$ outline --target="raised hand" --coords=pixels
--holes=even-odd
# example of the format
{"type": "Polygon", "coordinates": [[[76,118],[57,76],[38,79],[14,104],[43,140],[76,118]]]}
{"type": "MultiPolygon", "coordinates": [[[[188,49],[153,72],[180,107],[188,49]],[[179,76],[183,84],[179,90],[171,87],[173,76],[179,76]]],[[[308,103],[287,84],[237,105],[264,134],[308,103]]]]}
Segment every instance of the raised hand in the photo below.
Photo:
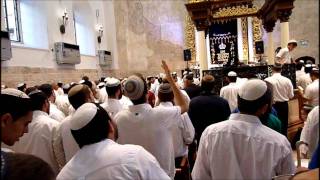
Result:
{"type": "Polygon", "coordinates": [[[161,66],[165,72],[167,76],[169,73],[170,75],[170,70],[166,62],[167,61],[162,60],[162,65],[161,66]]]}

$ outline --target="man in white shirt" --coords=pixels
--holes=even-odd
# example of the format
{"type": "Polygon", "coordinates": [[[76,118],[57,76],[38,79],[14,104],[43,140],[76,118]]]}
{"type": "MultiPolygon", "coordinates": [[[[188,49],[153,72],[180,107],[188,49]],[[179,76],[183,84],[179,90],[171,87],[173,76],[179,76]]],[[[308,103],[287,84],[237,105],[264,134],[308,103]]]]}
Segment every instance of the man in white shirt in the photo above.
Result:
{"type": "MultiPolygon", "coordinates": [[[[184,166],[186,167],[181,167],[182,160],[187,160],[188,154],[188,145],[192,143],[194,138],[195,132],[193,125],[187,113],[181,114],[181,118],[177,120],[173,119],[171,120],[176,123],[172,125],[171,130],[175,155],[176,161],[176,168],[180,168],[183,169],[188,167],[188,161],[186,161],[185,165],[184,166]]],[[[159,98],[160,104],[156,108],[160,109],[170,107],[174,107],[174,95],[169,83],[165,83],[160,85],[159,90],[159,98]]]]}
{"type": "Polygon", "coordinates": [[[229,104],[230,108],[230,111],[233,112],[237,107],[237,97],[238,93],[239,85],[236,84],[237,79],[237,75],[234,71],[230,71],[227,75],[227,80],[229,83],[228,85],[221,88],[220,92],[220,96],[227,100],[229,104]]]}
{"type": "Polygon", "coordinates": [[[59,110],[55,104],[56,98],[54,91],[52,87],[52,85],[48,84],[43,84],[37,88],[46,94],[50,103],[50,109],[49,114],[50,118],[54,119],[59,122],[62,122],[65,117],[65,114],[61,111],[59,110]]]}
{"type": "Polygon", "coordinates": [[[282,123],[281,127],[282,129],[282,134],[286,136],[287,136],[288,122],[288,101],[292,98],[294,97],[293,86],[291,80],[281,75],[282,68],[281,64],[275,63],[275,64],[272,69],[273,70],[273,74],[272,76],[265,79],[265,81],[266,81],[272,84],[273,88],[273,98],[275,103],[274,103],[273,107],[276,109],[278,116],[282,123]]]}
{"type": "Polygon", "coordinates": [[[312,83],[311,76],[310,78],[310,74],[312,70],[312,65],[310,64],[306,64],[304,70],[305,74],[298,78],[297,81],[297,86],[303,87],[301,88],[305,90],[308,85],[312,83]]]}
{"type": "Polygon", "coordinates": [[[91,103],[86,103],[77,109],[70,122],[71,131],[73,136],[80,147],[81,148],[75,155],[63,168],[57,177],[57,180],[74,179],[156,179],[169,179],[169,178],[159,165],[157,161],[153,156],[140,146],[134,145],[121,145],[114,142],[117,137],[117,130],[116,126],[112,121],[107,112],[99,105],[91,103]]]}
{"type": "Polygon", "coordinates": [[[49,117],[49,109],[50,104],[47,98],[46,94],[39,90],[35,90],[29,94],[32,103],[33,115],[32,122],[28,125],[29,132],[22,137],[21,137],[19,141],[9,148],[16,152],[30,154],[34,155],[42,159],[48,163],[56,174],[58,173],[58,165],[54,155],[52,145],[53,137],[53,133],[59,124],[57,121],[49,117]]]}
{"type": "Polygon", "coordinates": [[[55,103],[56,103],[58,109],[63,112],[65,116],[68,116],[69,114],[69,109],[70,103],[68,99],[68,92],[70,88],[70,85],[68,84],[64,84],[62,87],[64,94],[60,96],[57,96],[56,99],[55,103]]]}
{"type": "MultiPolygon", "coordinates": [[[[56,156],[60,167],[63,167],[74,155],[80,149],[78,145],[72,135],[70,129],[70,125],[71,117],[72,119],[74,112],[67,117],[65,119],[60,125],[56,132],[54,134],[54,140],[53,140],[55,156],[56,156]]],[[[85,103],[92,102],[94,102],[94,98],[92,93],[90,89],[87,85],[83,85],[82,84],[72,87],[68,93],[68,98],[71,104],[74,109],[78,109],[79,107],[85,103]]]]}
{"type": "Polygon", "coordinates": [[[260,122],[259,117],[266,113],[272,97],[272,91],[267,86],[266,82],[257,79],[253,79],[247,81],[239,90],[238,106],[240,113],[231,114],[229,120],[220,122],[209,126],[202,134],[196,161],[192,173],[193,180],[218,179],[271,179],[274,175],[292,174],[296,171],[292,156],[292,152],[290,144],[286,137],[265,126],[260,122]]]}
{"type": "Polygon", "coordinates": [[[310,74],[311,80],[312,78],[312,83],[307,86],[304,93],[304,98],[306,102],[307,100],[308,105],[312,106],[316,106],[319,105],[319,69],[313,69],[311,73],[310,74]]]}
{"type": "Polygon", "coordinates": [[[283,48],[277,53],[276,58],[276,62],[282,64],[291,64],[293,62],[292,59],[291,55],[290,54],[297,46],[297,41],[295,40],[290,40],[287,45],[287,47],[283,48]]]}
{"type": "Polygon", "coordinates": [[[112,78],[108,80],[106,84],[106,89],[108,96],[107,100],[102,104],[101,105],[108,113],[111,117],[113,119],[117,113],[123,109],[125,109],[119,100],[122,98],[122,93],[121,84],[119,80],[115,78],[112,78]]]}
{"type": "Polygon", "coordinates": [[[26,133],[28,132],[28,124],[31,123],[33,114],[31,106],[31,101],[29,97],[23,92],[19,90],[11,88],[7,88],[2,90],[1,89],[0,99],[1,99],[0,103],[1,107],[0,108],[1,130],[1,142],[8,146],[12,146],[16,142],[26,133]]]}
{"type": "Polygon", "coordinates": [[[129,107],[129,109],[121,111],[114,118],[118,126],[119,132],[119,137],[118,142],[121,144],[134,144],[142,146],[159,160],[160,165],[173,180],[175,172],[174,153],[174,148],[171,136],[170,129],[173,125],[177,121],[181,118],[181,114],[185,113],[188,109],[188,105],[183,97],[181,92],[176,85],[171,75],[167,65],[163,60],[162,65],[164,69],[168,80],[173,91],[177,106],[158,109],[152,108],[150,104],[147,103],[147,86],[143,76],[134,75],[129,77],[124,86],[125,94],[130,98],[134,105],[129,107]]]}
{"type": "Polygon", "coordinates": [[[97,91],[99,99],[98,97],[98,101],[101,103],[102,103],[106,101],[108,97],[108,95],[106,91],[105,82],[101,82],[96,86],[98,87],[97,91]]]}
{"type": "Polygon", "coordinates": [[[304,145],[300,146],[300,150],[302,154],[306,157],[308,151],[309,155],[312,155],[316,149],[317,146],[319,141],[319,106],[315,106],[309,113],[306,121],[305,121],[303,129],[301,133],[300,140],[308,144],[307,145],[307,146],[304,145]]]}
{"type": "Polygon", "coordinates": [[[298,78],[299,79],[304,75],[306,74],[304,70],[305,69],[302,69],[304,65],[304,61],[302,60],[300,60],[296,65],[296,82],[298,82],[298,78]]]}

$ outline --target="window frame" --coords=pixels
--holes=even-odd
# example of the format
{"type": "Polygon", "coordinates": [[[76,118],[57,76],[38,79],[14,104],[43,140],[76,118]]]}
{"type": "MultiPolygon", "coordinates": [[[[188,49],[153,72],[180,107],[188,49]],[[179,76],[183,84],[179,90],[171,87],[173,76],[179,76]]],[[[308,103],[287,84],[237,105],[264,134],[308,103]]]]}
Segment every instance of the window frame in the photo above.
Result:
{"type": "MultiPolygon", "coordinates": [[[[17,40],[14,40],[10,39],[10,41],[17,43],[23,43],[23,40],[21,24],[20,1],[18,0],[12,0],[13,2],[14,8],[14,12],[16,28],[15,28],[17,36],[17,40]]],[[[5,13],[6,25],[6,29],[9,33],[9,24],[8,15],[7,4],[7,0],[3,0],[4,4],[5,13]]]]}

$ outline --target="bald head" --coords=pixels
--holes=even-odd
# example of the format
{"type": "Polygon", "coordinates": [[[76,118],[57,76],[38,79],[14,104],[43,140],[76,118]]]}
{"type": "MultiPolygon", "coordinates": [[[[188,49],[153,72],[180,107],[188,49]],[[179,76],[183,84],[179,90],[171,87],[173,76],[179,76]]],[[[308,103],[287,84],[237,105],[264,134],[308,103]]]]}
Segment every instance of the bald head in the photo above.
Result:
{"type": "Polygon", "coordinates": [[[202,79],[201,85],[201,89],[206,92],[211,92],[214,86],[214,77],[211,75],[205,75],[202,79]]]}

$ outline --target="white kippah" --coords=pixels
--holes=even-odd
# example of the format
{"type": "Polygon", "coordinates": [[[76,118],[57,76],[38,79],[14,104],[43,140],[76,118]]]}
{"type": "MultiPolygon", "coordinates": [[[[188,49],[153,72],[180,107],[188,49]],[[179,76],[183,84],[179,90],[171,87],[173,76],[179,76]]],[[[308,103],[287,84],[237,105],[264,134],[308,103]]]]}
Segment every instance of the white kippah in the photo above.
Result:
{"type": "Polygon", "coordinates": [[[119,85],[120,84],[120,80],[119,80],[115,78],[111,78],[106,82],[106,86],[109,87],[115,87],[119,85]]]}
{"type": "Polygon", "coordinates": [[[309,68],[313,66],[310,64],[306,64],[305,67],[309,67],[309,68]]]}
{"type": "Polygon", "coordinates": [[[302,60],[300,60],[299,63],[304,63],[304,61],[302,60]]]}
{"type": "Polygon", "coordinates": [[[80,79],[79,84],[83,84],[85,81],[86,80],[81,80],[80,79]]]}
{"type": "Polygon", "coordinates": [[[95,116],[98,110],[97,106],[95,104],[91,103],[86,103],[82,105],[75,111],[75,112],[72,117],[70,121],[70,129],[73,130],[78,130],[86,126],[95,116]]]}
{"type": "Polygon", "coordinates": [[[227,75],[230,77],[236,77],[237,75],[237,73],[233,71],[230,71],[227,75]]]}
{"type": "Polygon", "coordinates": [[[297,45],[297,41],[294,39],[290,40],[289,40],[288,44],[292,43],[296,43],[297,45]]]}
{"type": "Polygon", "coordinates": [[[111,79],[110,77],[106,77],[104,80],[104,82],[108,83],[107,82],[111,79]]]}
{"type": "Polygon", "coordinates": [[[256,100],[261,97],[265,94],[267,90],[267,86],[266,82],[263,81],[258,79],[252,79],[247,81],[241,86],[241,87],[239,90],[239,97],[242,99],[250,101],[256,100]]]}
{"type": "Polygon", "coordinates": [[[19,83],[17,86],[18,88],[24,86],[26,84],[24,83],[19,83]]]}
{"type": "Polygon", "coordinates": [[[7,88],[2,90],[1,89],[1,94],[9,95],[11,96],[15,96],[21,98],[28,98],[30,97],[23,92],[19,90],[12,88],[7,88]]]}

